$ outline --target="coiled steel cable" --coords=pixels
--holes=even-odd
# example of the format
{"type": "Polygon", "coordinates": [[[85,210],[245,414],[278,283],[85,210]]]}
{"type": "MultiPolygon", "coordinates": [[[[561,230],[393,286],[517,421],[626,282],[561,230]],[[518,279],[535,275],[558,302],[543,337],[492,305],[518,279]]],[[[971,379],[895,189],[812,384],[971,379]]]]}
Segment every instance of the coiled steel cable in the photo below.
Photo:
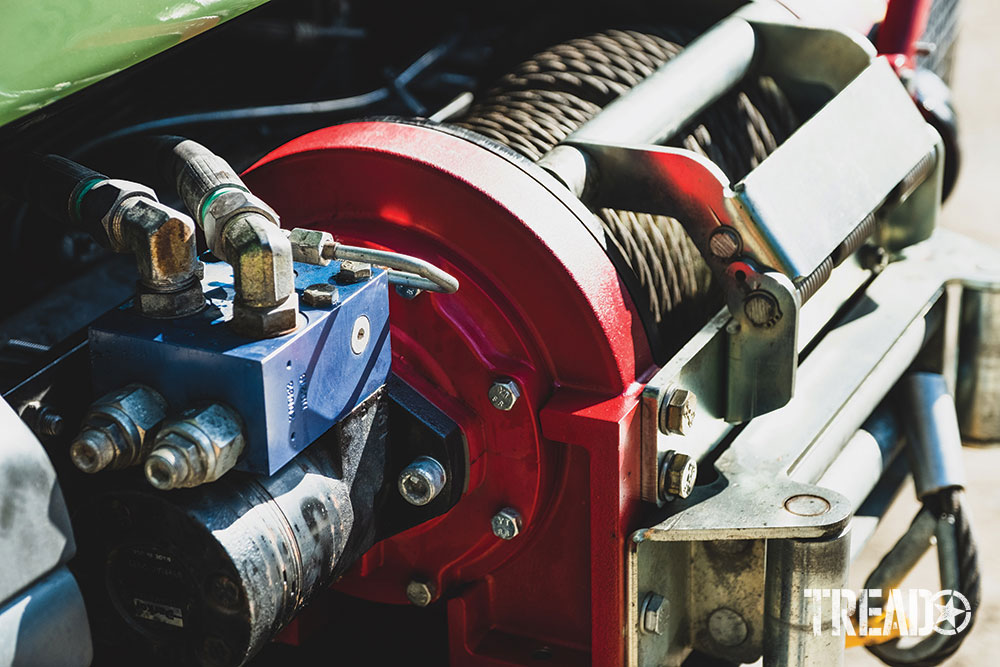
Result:
{"type": "MultiPolygon", "coordinates": [[[[454,124],[478,132],[536,161],[618,96],[623,94],[678,53],[697,33],[682,28],[653,31],[611,30],[562,43],[531,57],[506,76],[454,124]]],[[[721,300],[710,292],[711,274],[679,222],[673,218],[604,208],[596,213],[608,238],[628,264],[642,288],[655,321],[665,330],[669,313],[694,305],[693,312],[704,313],[706,306],[716,307],[721,300]]],[[[770,78],[748,82],[742,90],[731,92],[703,114],[685,136],[676,138],[675,144],[709,157],[734,182],[747,174],[792,133],[797,124],[787,100],[770,78]]]]}

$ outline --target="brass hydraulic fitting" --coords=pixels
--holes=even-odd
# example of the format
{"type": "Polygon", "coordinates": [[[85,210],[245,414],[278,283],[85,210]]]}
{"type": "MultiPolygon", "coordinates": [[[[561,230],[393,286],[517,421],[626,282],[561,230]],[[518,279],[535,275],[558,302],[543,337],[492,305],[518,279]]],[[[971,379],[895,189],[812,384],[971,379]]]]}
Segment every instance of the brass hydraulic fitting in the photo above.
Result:
{"type": "Polygon", "coordinates": [[[252,194],[227,162],[196,142],[178,137],[164,137],[158,140],[161,146],[168,149],[166,167],[174,175],[178,192],[204,232],[210,250],[233,267],[236,293],[232,326],[241,334],[255,338],[275,337],[292,331],[297,327],[298,300],[294,287],[293,255],[291,243],[281,230],[278,216],[267,204],[252,194]]]}
{"type": "Polygon", "coordinates": [[[166,423],[159,429],[151,452],[146,460],[144,467],[145,476],[151,485],[160,490],[194,487],[204,483],[215,481],[235,466],[245,447],[245,437],[242,419],[235,411],[221,404],[212,404],[187,410],[177,418],[166,423]]]}
{"type": "Polygon", "coordinates": [[[70,449],[70,456],[75,466],[84,472],[94,473],[104,469],[118,469],[140,463],[151,448],[149,433],[166,417],[167,403],[159,393],[145,385],[133,384],[103,396],[92,404],[85,416],[82,429],[72,443],[70,449]]]}
{"type": "Polygon", "coordinates": [[[101,222],[114,252],[135,254],[138,268],[139,282],[135,304],[143,315],[158,318],[184,317],[198,311],[206,304],[200,282],[200,263],[197,258],[195,224],[190,217],[158,201],[153,191],[139,184],[116,179],[106,179],[92,186],[86,195],[90,200],[106,200],[107,208],[101,222]]]}

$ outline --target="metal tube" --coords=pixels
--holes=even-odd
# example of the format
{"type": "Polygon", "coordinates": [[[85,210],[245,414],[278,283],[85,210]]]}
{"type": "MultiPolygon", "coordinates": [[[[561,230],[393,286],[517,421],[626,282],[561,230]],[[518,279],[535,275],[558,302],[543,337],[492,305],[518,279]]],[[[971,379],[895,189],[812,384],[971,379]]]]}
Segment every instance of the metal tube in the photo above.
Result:
{"type": "Polygon", "coordinates": [[[857,511],[879,481],[882,475],[903,448],[902,429],[888,405],[883,404],[877,408],[863,425],[847,443],[840,454],[830,465],[815,484],[839,492],[851,501],[853,510],[857,511]]]}
{"type": "Polygon", "coordinates": [[[1000,443],[1000,289],[968,287],[962,292],[961,307],[961,322],[959,334],[959,356],[956,398],[961,433],[968,440],[980,443],[1000,443]]]}
{"type": "Polygon", "coordinates": [[[730,16],[717,24],[692,42],[679,54],[633,88],[606,107],[592,119],[570,135],[566,142],[610,142],[626,144],[661,144],[673,137],[699,114],[739,82],[749,71],[755,54],[756,42],[753,27],[741,17],[730,16]]]}
{"type": "Polygon", "coordinates": [[[948,488],[963,487],[965,480],[961,439],[953,400],[948,390],[944,376],[934,373],[915,372],[905,376],[900,383],[900,411],[905,412],[911,465],[918,499],[948,488]]]}
{"type": "MultiPolygon", "coordinates": [[[[431,282],[431,286],[412,284],[422,289],[428,289],[449,294],[457,291],[459,287],[459,281],[451,275],[427,261],[411,256],[398,253],[345,245],[337,243],[324,247],[323,252],[324,258],[355,261],[369,263],[412,274],[431,282]]],[[[401,283],[400,276],[397,272],[394,282],[401,283]]]]}
{"type": "Polygon", "coordinates": [[[772,540],[767,543],[765,595],[764,644],[764,667],[840,667],[844,661],[844,636],[832,633],[835,609],[830,597],[817,596],[814,591],[845,589],[850,559],[850,527],[838,535],[818,540],[772,540]],[[820,632],[815,632],[818,619],[820,632]]]}

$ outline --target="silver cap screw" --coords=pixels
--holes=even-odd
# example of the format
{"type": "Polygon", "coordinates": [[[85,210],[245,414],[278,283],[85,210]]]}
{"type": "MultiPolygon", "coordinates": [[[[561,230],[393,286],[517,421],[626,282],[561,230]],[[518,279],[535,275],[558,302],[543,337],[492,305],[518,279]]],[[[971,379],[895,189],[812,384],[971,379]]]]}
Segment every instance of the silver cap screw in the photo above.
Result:
{"type": "Polygon", "coordinates": [[[650,634],[662,634],[665,622],[669,616],[669,603],[661,596],[655,593],[648,593],[643,600],[640,609],[640,628],[643,633],[650,634]]]}
{"type": "Polygon", "coordinates": [[[667,434],[685,435],[693,423],[697,402],[695,393],[684,389],[673,389],[661,405],[659,418],[661,431],[667,434]]]}
{"type": "Polygon", "coordinates": [[[496,537],[506,540],[510,540],[518,536],[522,527],[522,520],[521,516],[515,509],[507,507],[501,510],[494,515],[491,521],[492,531],[496,537]]]}
{"type": "Polygon", "coordinates": [[[668,500],[675,497],[686,498],[693,492],[697,476],[697,465],[694,459],[685,454],[670,451],[665,454],[659,473],[659,495],[662,500],[668,500]]]}
{"type": "Polygon", "coordinates": [[[494,382],[490,388],[488,394],[489,399],[492,405],[498,410],[507,411],[511,410],[521,395],[520,389],[515,381],[511,379],[502,379],[494,382]]]}
{"type": "Polygon", "coordinates": [[[410,603],[419,607],[426,607],[433,601],[435,593],[435,587],[431,583],[421,579],[414,579],[407,584],[406,591],[406,596],[410,603]]]}
{"type": "Polygon", "coordinates": [[[419,456],[400,473],[398,480],[398,489],[402,497],[411,505],[422,506],[429,503],[440,494],[447,481],[446,471],[440,462],[433,458],[425,456],[419,456]]]}

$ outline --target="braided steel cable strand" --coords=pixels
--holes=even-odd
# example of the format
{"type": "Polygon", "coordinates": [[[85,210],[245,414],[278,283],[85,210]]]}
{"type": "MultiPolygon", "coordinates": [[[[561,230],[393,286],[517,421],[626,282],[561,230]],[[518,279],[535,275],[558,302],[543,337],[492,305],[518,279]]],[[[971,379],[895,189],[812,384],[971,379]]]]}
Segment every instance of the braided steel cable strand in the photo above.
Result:
{"type": "MultiPolygon", "coordinates": [[[[696,33],[683,29],[665,29],[654,33],[614,29],[556,45],[520,64],[453,124],[478,132],[536,161],[602,109],[676,55],[696,33]]],[[[679,222],[670,217],[604,209],[596,212],[607,237],[637,277],[655,321],[663,327],[669,313],[682,309],[701,314],[718,305],[718,297],[710,292],[711,274],[679,222]]],[[[730,93],[703,114],[686,136],[677,139],[676,144],[712,159],[733,182],[743,177],[789,136],[797,124],[788,102],[770,79],[763,79],[746,84],[744,90],[730,93]]]]}

